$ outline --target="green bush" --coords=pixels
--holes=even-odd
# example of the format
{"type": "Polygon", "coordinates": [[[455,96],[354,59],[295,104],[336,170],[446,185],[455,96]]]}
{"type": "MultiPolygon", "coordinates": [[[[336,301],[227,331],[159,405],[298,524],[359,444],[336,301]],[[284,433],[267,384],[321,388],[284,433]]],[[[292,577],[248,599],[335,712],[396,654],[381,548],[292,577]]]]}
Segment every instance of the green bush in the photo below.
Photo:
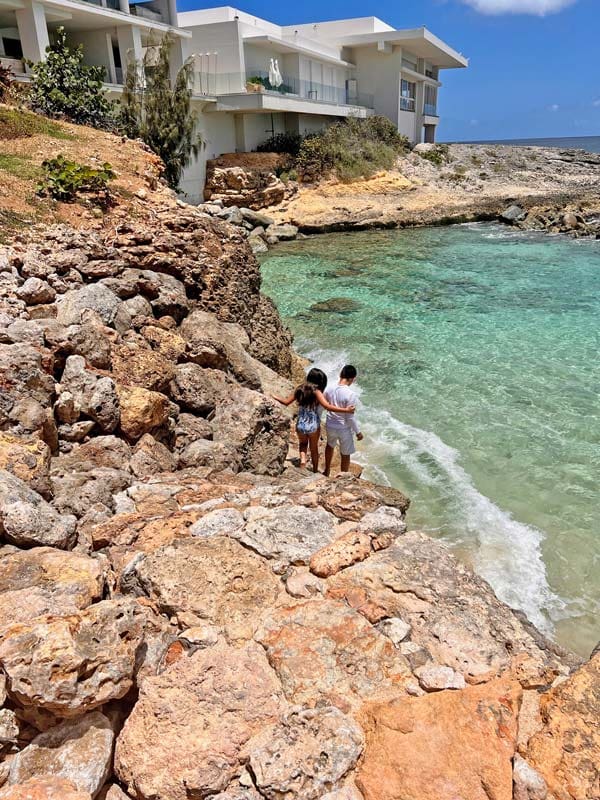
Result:
{"type": "Polygon", "coordinates": [[[429,150],[423,151],[417,151],[420,157],[432,163],[436,166],[440,167],[450,161],[449,148],[448,144],[437,144],[429,150]]]}
{"type": "Polygon", "coordinates": [[[301,134],[293,133],[279,133],[270,137],[264,142],[257,146],[257,152],[269,152],[297,156],[301,146],[303,138],[301,134]]]}
{"type": "Polygon", "coordinates": [[[14,76],[11,69],[0,64],[0,102],[5,103],[10,97],[14,81],[14,76]]]}
{"type": "Polygon", "coordinates": [[[37,193],[42,196],[48,196],[64,202],[73,202],[79,194],[84,193],[97,205],[105,207],[110,204],[109,182],[116,176],[110,164],[105,162],[100,169],[67,160],[62,154],[54,158],[42,162],[44,176],[37,188],[37,193]]]}
{"type": "Polygon", "coordinates": [[[46,60],[31,65],[31,82],[28,100],[30,107],[35,111],[52,118],[64,118],[76,123],[103,129],[111,128],[114,123],[114,104],[109,100],[103,85],[105,71],[103,67],[89,66],[83,63],[83,48],[79,46],[72,50],[68,45],[65,29],[61,27],[57,29],[55,42],[46,49],[46,60]]]}
{"type": "Polygon", "coordinates": [[[304,180],[314,180],[333,172],[343,181],[350,181],[362,178],[367,178],[379,171],[393,168],[398,157],[409,150],[408,139],[400,134],[389,120],[383,117],[374,116],[366,119],[351,118],[328,127],[320,133],[307,136],[302,142],[296,161],[297,170],[304,180]]]}

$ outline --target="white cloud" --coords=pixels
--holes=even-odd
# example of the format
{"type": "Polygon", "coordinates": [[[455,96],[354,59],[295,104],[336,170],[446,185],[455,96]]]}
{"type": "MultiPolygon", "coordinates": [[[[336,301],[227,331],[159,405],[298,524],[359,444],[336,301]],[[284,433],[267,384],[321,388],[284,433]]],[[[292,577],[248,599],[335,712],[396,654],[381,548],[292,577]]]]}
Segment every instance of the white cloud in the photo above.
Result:
{"type": "Polygon", "coordinates": [[[600,98],[593,101],[592,102],[592,106],[596,107],[600,107],[600,98]]]}
{"type": "Polygon", "coordinates": [[[548,107],[548,109],[549,111],[556,112],[560,109],[560,106],[558,104],[554,104],[548,107]]]}
{"type": "Polygon", "coordinates": [[[577,0],[463,0],[463,2],[469,5],[479,12],[486,14],[504,14],[504,13],[544,15],[557,12],[568,6],[573,4],[577,0]]]}

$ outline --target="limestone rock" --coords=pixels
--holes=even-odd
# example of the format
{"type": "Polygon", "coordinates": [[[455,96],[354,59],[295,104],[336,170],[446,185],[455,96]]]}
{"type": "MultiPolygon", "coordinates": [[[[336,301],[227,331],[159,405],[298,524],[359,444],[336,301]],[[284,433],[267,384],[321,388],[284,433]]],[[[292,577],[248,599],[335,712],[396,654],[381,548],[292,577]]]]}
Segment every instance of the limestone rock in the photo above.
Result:
{"type": "MultiPolygon", "coordinates": [[[[0,384],[2,388],[0,395],[0,425],[5,427],[10,420],[11,424],[17,424],[21,421],[18,408],[25,400],[36,404],[42,413],[51,403],[54,393],[54,381],[52,375],[46,370],[43,360],[43,353],[31,345],[17,344],[0,344],[0,384]]],[[[32,431],[41,425],[41,421],[32,427],[27,425],[27,429],[32,431]]]]}
{"type": "Polygon", "coordinates": [[[289,505],[271,509],[264,508],[250,509],[247,513],[248,520],[245,527],[230,534],[241,542],[265,557],[282,563],[295,565],[308,564],[313,552],[329,544],[335,537],[335,518],[321,508],[309,509],[303,506],[289,505]]]}
{"type": "Polygon", "coordinates": [[[362,724],[366,734],[366,746],[364,758],[358,770],[357,783],[366,800],[394,800],[411,797],[427,800],[459,797],[471,800],[512,800],[512,763],[516,739],[516,721],[520,692],[519,685],[504,679],[454,692],[441,692],[420,697],[403,698],[387,704],[372,704],[365,708],[362,724]]]}
{"type": "Polygon", "coordinates": [[[115,381],[120,384],[127,386],[138,387],[157,392],[165,392],[175,373],[175,364],[160,353],[148,348],[136,348],[124,345],[112,349],[112,370],[115,381]]]}
{"type": "Polygon", "coordinates": [[[79,411],[95,421],[103,432],[111,433],[117,428],[119,421],[119,402],[114,381],[108,377],[98,375],[86,368],[85,360],[81,355],[68,356],[61,380],[61,387],[72,394],[75,404],[79,411]]]}
{"type": "Polygon", "coordinates": [[[280,591],[279,582],[261,558],[227,537],[215,536],[208,538],[181,539],[148,555],[138,563],[135,569],[138,588],[155,602],[162,612],[171,615],[181,612],[191,612],[199,618],[223,628],[231,641],[250,639],[256,629],[261,612],[274,603],[280,591]]]}
{"type": "Polygon", "coordinates": [[[170,411],[170,404],[168,399],[165,395],[136,386],[117,386],[117,394],[119,399],[120,417],[120,426],[122,434],[130,441],[136,441],[144,435],[160,428],[167,422],[170,411]]]}
{"type": "Polygon", "coordinates": [[[405,661],[389,641],[354,611],[343,604],[321,599],[314,599],[274,610],[265,618],[255,638],[265,647],[269,661],[279,676],[289,701],[309,705],[326,704],[333,705],[345,712],[359,706],[363,701],[377,697],[392,697],[401,694],[404,681],[411,676],[405,661]]]}
{"type": "Polygon", "coordinates": [[[539,772],[547,784],[549,796],[555,797],[559,800],[584,800],[599,796],[600,788],[600,733],[598,722],[600,715],[600,652],[566,680],[541,697],[541,711],[543,728],[530,739],[525,757],[529,765],[539,772]]]}
{"type": "Polygon", "coordinates": [[[367,514],[378,511],[382,505],[398,509],[402,514],[406,513],[410,504],[409,499],[399,491],[390,487],[379,486],[364,480],[358,480],[350,476],[343,475],[330,482],[326,491],[321,498],[322,506],[341,519],[360,521],[367,514]]]}
{"type": "Polygon", "coordinates": [[[75,544],[75,519],[70,516],[61,516],[36,492],[16,476],[0,468],[0,534],[8,541],[20,547],[29,547],[37,545],[69,549],[75,544]]]}
{"type": "Polygon", "coordinates": [[[140,330],[141,334],[153,350],[169,361],[171,365],[175,365],[182,357],[186,350],[186,340],[179,333],[169,330],[165,330],[155,325],[147,325],[140,330]]]}
{"type": "Polygon", "coordinates": [[[49,479],[50,451],[46,443],[36,437],[19,437],[6,432],[0,432],[0,469],[5,470],[23,481],[32,489],[47,499],[51,496],[51,488],[49,479]]]}
{"type": "Polygon", "coordinates": [[[104,784],[110,773],[114,733],[108,718],[96,710],[76,720],[68,720],[40,734],[11,761],[8,785],[22,784],[40,775],[53,776],[69,781],[81,792],[96,796],[104,784]]]}
{"type": "Polygon", "coordinates": [[[129,792],[140,800],[187,800],[191,797],[205,797],[225,790],[234,776],[242,770],[244,745],[263,727],[275,721],[284,709],[280,686],[260,647],[252,643],[242,648],[232,648],[222,644],[179,659],[163,673],[144,681],[139,698],[118,739],[115,757],[115,771],[129,792]]]}
{"type": "Polygon", "coordinates": [[[48,547],[40,547],[30,550],[5,553],[0,560],[0,624],[2,628],[47,614],[59,615],[70,614],[86,607],[102,598],[107,572],[107,565],[101,560],[70,552],[64,552],[48,547]]]}
{"type": "Polygon", "coordinates": [[[513,800],[547,800],[548,795],[548,791],[546,783],[540,774],[535,770],[517,753],[514,758],[513,767],[513,800]]]}
{"type": "Polygon", "coordinates": [[[29,277],[16,292],[17,296],[28,305],[46,304],[54,302],[56,295],[56,291],[45,281],[39,278],[33,277],[29,277]]]}
{"type": "Polygon", "coordinates": [[[162,472],[169,472],[176,468],[176,459],[166,446],[149,434],[145,434],[139,441],[136,446],[132,457],[130,461],[130,466],[133,473],[139,478],[147,478],[155,474],[162,472]]]}
{"type": "Polygon", "coordinates": [[[398,617],[390,617],[392,618],[385,619],[377,625],[378,630],[390,639],[397,648],[409,635],[411,631],[411,626],[403,620],[398,617]]]}
{"type": "Polygon", "coordinates": [[[92,800],[89,792],[79,790],[72,781],[57,777],[45,775],[31,778],[23,784],[8,786],[0,790],[0,800],[92,800]]]}
{"type": "Polygon", "coordinates": [[[375,624],[385,618],[398,616],[411,626],[411,641],[429,652],[436,663],[453,669],[472,683],[488,679],[509,668],[513,661],[525,656],[541,683],[553,681],[561,662],[538,637],[534,638],[530,631],[510,609],[498,601],[488,584],[455,559],[446,546],[420,533],[412,531],[396,539],[392,546],[371,556],[367,561],[351,566],[329,579],[328,594],[333,598],[345,600],[375,624]]]}
{"type": "Polygon", "coordinates": [[[175,375],[170,385],[170,395],[174,401],[178,403],[183,410],[206,416],[212,412],[225,396],[226,392],[233,389],[232,385],[221,371],[212,369],[205,369],[195,364],[188,363],[176,365],[175,375]]]}
{"type": "Polygon", "coordinates": [[[133,684],[138,647],[142,646],[145,620],[143,608],[131,599],[104,600],[72,616],[38,618],[26,623],[16,624],[5,630],[0,646],[0,664],[7,676],[9,693],[14,700],[24,706],[34,705],[62,717],[72,717],[124,696],[133,684]]]}
{"type": "Polygon", "coordinates": [[[115,328],[120,332],[126,331],[130,325],[130,318],[121,301],[115,293],[101,283],[93,283],[78,289],[71,290],[65,293],[59,300],[57,314],[57,321],[64,325],[80,324],[87,310],[95,311],[100,317],[105,325],[115,328]]]}
{"type": "Polygon", "coordinates": [[[282,241],[296,239],[298,232],[298,228],[294,225],[286,223],[287,224],[272,224],[267,227],[265,232],[267,237],[274,237],[278,240],[282,241]]]}
{"type": "Polygon", "coordinates": [[[295,709],[285,714],[281,720],[262,731],[248,743],[250,766],[260,793],[269,800],[278,800],[283,797],[296,797],[305,800],[317,800],[326,791],[336,788],[345,776],[355,765],[362,751],[364,743],[362,731],[355,721],[341,713],[337,708],[325,707],[317,709],[295,709]]]}
{"type": "Polygon", "coordinates": [[[236,508],[223,508],[208,513],[203,516],[190,527],[190,535],[198,537],[209,537],[217,535],[232,535],[244,525],[244,517],[236,508]]]}
{"type": "Polygon", "coordinates": [[[337,573],[342,569],[355,563],[366,560],[371,553],[371,541],[368,535],[359,531],[350,531],[314,553],[310,559],[310,567],[312,572],[319,577],[326,578],[337,573]]]}
{"type": "Polygon", "coordinates": [[[466,685],[464,678],[452,669],[448,667],[432,664],[428,664],[414,670],[416,676],[422,688],[427,691],[437,691],[453,689],[463,689],[466,685]]]}

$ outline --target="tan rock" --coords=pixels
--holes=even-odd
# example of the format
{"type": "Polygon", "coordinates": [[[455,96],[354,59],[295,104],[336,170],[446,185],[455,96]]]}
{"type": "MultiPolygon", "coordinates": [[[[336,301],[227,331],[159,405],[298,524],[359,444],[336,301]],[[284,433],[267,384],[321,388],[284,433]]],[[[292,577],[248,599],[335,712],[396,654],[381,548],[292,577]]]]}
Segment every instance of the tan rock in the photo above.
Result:
{"type": "Polygon", "coordinates": [[[265,618],[255,638],[265,647],[269,661],[277,673],[289,700],[308,705],[331,704],[346,712],[360,705],[364,700],[402,695],[404,682],[411,677],[406,662],[389,640],[372,627],[362,616],[341,603],[318,598],[275,610],[265,618]]]}
{"type": "Polygon", "coordinates": [[[387,704],[374,704],[365,707],[362,723],[366,733],[366,748],[356,781],[366,800],[398,800],[402,798],[417,798],[421,800],[439,800],[453,798],[464,798],[470,800],[512,800],[512,763],[516,739],[516,718],[520,697],[520,686],[516,683],[505,679],[455,692],[442,692],[419,697],[403,698],[387,704]]]}
{"type": "Polygon", "coordinates": [[[199,618],[223,628],[228,639],[233,641],[250,639],[259,623],[261,613],[273,604],[281,591],[280,582],[261,558],[227,537],[216,536],[205,539],[182,539],[145,556],[135,567],[137,586],[154,601],[162,612],[171,615],[181,612],[191,612],[199,618]]]}
{"type": "Polygon", "coordinates": [[[600,796],[600,699],[600,652],[567,680],[543,695],[541,699],[541,713],[544,727],[530,739],[525,757],[527,762],[545,778],[550,794],[558,800],[589,800],[600,796]]]}
{"type": "Polygon", "coordinates": [[[341,519],[359,521],[367,513],[375,512],[380,506],[384,505],[399,509],[402,513],[406,512],[410,504],[408,498],[399,491],[390,487],[379,486],[364,480],[358,480],[352,476],[342,475],[329,483],[321,498],[322,506],[341,519]]]}
{"type": "Polygon", "coordinates": [[[165,358],[173,365],[178,362],[185,352],[186,348],[186,342],[184,338],[174,331],[164,329],[154,325],[149,325],[141,328],[141,334],[155,351],[165,358]]]}
{"type": "Polygon", "coordinates": [[[456,559],[445,545],[413,530],[397,539],[392,546],[329,578],[328,596],[344,600],[375,624],[384,618],[399,617],[411,626],[411,642],[426,650],[437,664],[450,667],[472,683],[489,679],[514,665],[518,668],[524,657],[527,664],[526,685],[530,685],[535,673],[538,679],[550,683],[563,667],[560,660],[537,632],[535,637],[514,612],[497,599],[489,585],[456,559]]]}
{"type": "MultiPolygon", "coordinates": [[[[175,373],[174,362],[160,353],[149,348],[133,348],[125,345],[112,349],[112,370],[115,381],[124,386],[138,387],[157,392],[162,392],[166,390],[175,373]]],[[[175,336],[172,332],[162,332],[175,336]]]]}
{"type": "Polygon", "coordinates": [[[165,395],[139,387],[132,387],[119,385],[117,390],[120,406],[120,424],[123,435],[131,441],[135,441],[145,434],[161,427],[167,421],[170,411],[170,403],[165,395]]]}
{"type": "Polygon", "coordinates": [[[119,547],[129,552],[132,550],[150,552],[170,543],[176,538],[189,536],[189,528],[198,519],[199,511],[188,511],[169,514],[154,514],[150,515],[135,513],[128,513],[118,514],[93,528],[90,533],[94,550],[99,550],[106,547],[119,547]]]}
{"type": "Polygon", "coordinates": [[[340,786],[344,777],[355,765],[362,752],[364,744],[362,730],[354,720],[331,706],[317,709],[295,709],[285,714],[280,721],[264,729],[248,743],[249,763],[260,794],[270,800],[278,800],[283,797],[301,798],[305,800],[317,800],[326,791],[340,786]]]}
{"type": "Polygon", "coordinates": [[[346,567],[366,559],[372,551],[371,546],[371,541],[368,535],[359,531],[352,531],[340,537],[330,544],[313,554],[309,562],[311,571],[316,575],[323,578],[330,577],[346,567]]]}
{"type": "Polygon", "coordinates": [[[31,437],[20,437],[7,432],[0,432],[0,469],[3,469],[19,478],[40,494],[47,499],[51,496],[51,487],[49,479],[49,470],[51,454],[48,445],[39,438],[31,437]]]}
{"type": "Polygon", "coordinates": [[[144,434],[139,441],[134,449],[134,453],[130,461],[130,467],[135,476],[139,478],[144,479],[161,472],[168,472],[174,470],[176,466],[176,459],[166,446],[149,434],[144,434]]]}
{"type": "Polygon", "coordinates": [[[0,559],[0,628],[48,614],[59,615],[73,613],[102,598],[107,574],[107,565],[105,561],[70,552],[63,552],[53,548],[39,547],[30,550],[9,552],[0,559]]]}
{"type": "Polygon", "coordinates": [[[102,790],[97,800],[130,800],[129,796],[124,792],[115,784],[114,784],[102,790]]]}
{"type": "Polygon", "coordinates": [[[22,706],[34,705],[62,717],[75,716],[102,705],[110,700],[123,697],[132,686],[138,653],[143,641],[146,610],[133,599],[105,600],[71,616],[38,618],[28,623],[16,624],[5,630],[0,645],[0,664],[7,676],[9,695],[22,706]]]}
{"type": "Polygon", "coordinates": [[[114,734],[112,727],[107,717],[102,713],[95,711],[76,720],[68,720],[40,734],[10,762],[9,785],[22,784],[32,778],[42,775],[54,776],[71,782],[79,791],[95,797],[103,786],[110,773],[114,734]]]}
{"type": "Polygon", "coordinates": [[[73,782],[63,778],[44,775],[32,778],[22,784],[10,786],[0,789],[0,800],[92,800],[89,792],[79,790],[73,782]]]}
{"type": "Polygon", "coordinates": [[[240,773],[244,758],[243,747],[260,729],[276,720],[284,709],[281,688],[260,647],[254,644],[238,649],[222,644],[180,659],[163,673],[144,681],[139,698],[118,739],[115,756],[115,770],[128,792],[140,800],[187,800],[191,797],[205,797],[225,790],[235,775],[240,773]]]}

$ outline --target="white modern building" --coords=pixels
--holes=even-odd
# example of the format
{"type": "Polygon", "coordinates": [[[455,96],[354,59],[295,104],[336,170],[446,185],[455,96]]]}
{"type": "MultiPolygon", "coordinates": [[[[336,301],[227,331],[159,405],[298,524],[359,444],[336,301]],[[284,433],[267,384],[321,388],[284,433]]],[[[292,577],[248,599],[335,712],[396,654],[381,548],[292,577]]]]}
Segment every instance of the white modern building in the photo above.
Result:
{"type": "Polygon", "coordinates": [[[177,28],[176,0],[149,0],[141,2],[137,0],[0,0],[0,63],[11,68],[16,77],[26,79],[27,75],[26,61],[36,62],[44,59],[46,50],[59,26],[65,28],[71,45],[83,45],[86,64],[104,66],[108,86],[118,91],[123,82],[128,59],[142,60],[146,47],[157,44],[169,31],[173,37],[173,69],[180,67],[190,48],[184,48],[184,42],[191,39],[191,33],[177,28]]]}
{"type": "Polygon", "coordinates": [[[231,7],[222,7],[179,13],[179,27],[192,33],[185,45],[194,59],[195,95],[199,104],[203,98],[200,125],[205,147],[200,161],[187,171],[183,187],[190,196],[196,196],[204,181],[205,160],[227,152],[249,152],[275,132],[310,133],[344,117],[380,114],[389,118],[412,143],[434,141],[439,118],[437,109],[441,70],[466,67],[469,61],[426,29],[397,30],[375,17],[285,26],[280,26],[231,7]],[[279,67],[279,80],[273,81],[270,72],[273,61],[279,67]]]}
{"type": "Polygon", "coordinates": [[[340,119],[380,114],[390,119],[411,142],[435,142],[441,70],[467,67],[468,60],[425,28],[397,30],[375,17],[281,26],[228,6],[177,13],[174,0],[0,0],[0,61],[9,65],[26,80],[25,60],[40,61],[58,26],[66,28],[71,44],[83,44],[86,62],[104,67],[111,91],[120,92],[128,59],[142,60],[145,50],[170,32],[173,38],[172,63],[174,73],[188,57],[194,60],[194,105],[198,115],[198,128],[204,144],[200,157],[187,169],[181,186],[190,200],[200,200],[202,195],[207,160],[229,152],[250,152],[272,135],[281,132],[310,133],[340,119]]]}

